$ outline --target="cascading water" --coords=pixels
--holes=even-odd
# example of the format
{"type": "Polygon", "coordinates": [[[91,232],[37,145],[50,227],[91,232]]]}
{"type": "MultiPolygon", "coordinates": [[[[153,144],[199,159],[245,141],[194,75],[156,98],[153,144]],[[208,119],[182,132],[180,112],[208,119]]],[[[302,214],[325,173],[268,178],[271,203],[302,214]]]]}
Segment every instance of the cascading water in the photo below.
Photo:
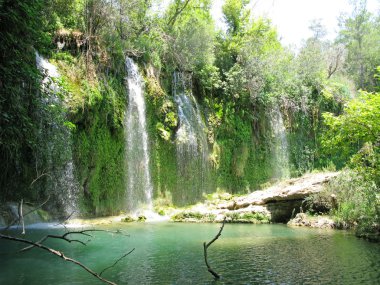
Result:
{"type": "Polygon", "coordinates": [[[283,118],[281,112],[277,106],[271,110],[270,115],[270,121],[272,130],[273,138],[273,154],[272,158],[274,174],[274,178],[278,179],[285,178],[290,178],[289,157],[288,143],[286,133],[286,129],[284,125],[283,118]]]}
{"type": "Polygon", "coordinates": [[[127,76],[125,79],[128,90],[128,104],[126,112],[125,126],[126,148],[125,156],[127,173],[127,209],[131,212],[136,212],[136,210],[144,208],[149,211],[152,211],[152,196],[153,190],[149,167],[149,161],[148,136],[146,128],[146,124],[145,105],[143,87],[143,80],[136,65],[131,58],[126,58],[126,63],[127,76]]]}
{"type": "Polygon", "coordinates": [[[198,104],[191,91],[191,77],[181,72],[175,72],[173,76],[173,92],[178,108],[179,126],[176,133],[177,166],[178,176],[178,190],[173,195],[174,202],[178,205],[195,202],[201,198],[203,193],[208,191],[209,164],[208,160],[209,154],[206,132],[206,127],[201,116],[198,104]]]}
{"type": "Polygon", "coordinates": [[[37,67],[43,75],[41,86],[42,91],[41,102],[42,107],[38,114],[41,118],[39,136],[41,141],[40,146],[40,152],[37,156],[36,169],[45,166],[47,172],[45,173],[48,178],[47,183],[45,186],[52,194],[50,198],[51,202],[57,204],[57,207],[63,209],[64,214],[74,216],[79,213],[78,203],[79,195],[79,185],[74,175],[75,171],[72,155],[70,130],[64,125],[65,117],[62,100],[58,97],[59,87],[55,82],[60,76],[55,66],[50,63],[36,52],[36,59],[37,67]]]}

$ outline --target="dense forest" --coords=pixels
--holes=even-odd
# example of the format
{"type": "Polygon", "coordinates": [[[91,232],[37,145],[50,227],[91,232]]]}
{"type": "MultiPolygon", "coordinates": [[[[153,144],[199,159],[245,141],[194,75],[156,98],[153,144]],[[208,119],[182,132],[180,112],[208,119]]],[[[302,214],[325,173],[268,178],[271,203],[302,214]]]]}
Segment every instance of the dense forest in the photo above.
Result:
{"type": "Polygon", "coordinates": [[[310,25],[313,36],[305,40],[299,50],[293,50],[281,44],[276,30],[269,19],[252,17],[248,0],[226,0],[223,6],[225,29],[217,29],[211,14],[211,0],[174,0],[164,9],[159,9],[162,1],[148,0],[0,0],[0,201],[43,201],[50,196],[50,211],[60,213],[66,207],[62,201],[62,188],[75,187],[82,215],[87,216],[116,214],[125,209],[128,198],[126,192],[126,146],[125,110],[129,103],[126,94],[126,57],[137,62],[144,81],[147,123],[150,151],[150,167],[155,207],[187,205],[199,201],[204,193],[223,191],[235,194],[249,193],[283,178],[296,177],[316,170],[344,170],[329,190],[336,195],[340,206],[331,213],[346,227],[357,226],[359,232],[379,231],[380,221],[380,38],[380,15],[372,13],[366,9],[366,1],[352,1],[351,13],[339,18],[340,29],[334,41],[326,40],[324,27],[317,20],[310,25]],[[192,165],[179,166],[177,134],[181,120],[176,93],[181,88],[193,96],[201,118],[198,130],[204,137],[207,153],[192,165]],[[60,77],[52,79],[36,65],[41,55],[56,67],[60,77]],[[278,154],[285,146],[287,151],[285,156],[278,154]]]}

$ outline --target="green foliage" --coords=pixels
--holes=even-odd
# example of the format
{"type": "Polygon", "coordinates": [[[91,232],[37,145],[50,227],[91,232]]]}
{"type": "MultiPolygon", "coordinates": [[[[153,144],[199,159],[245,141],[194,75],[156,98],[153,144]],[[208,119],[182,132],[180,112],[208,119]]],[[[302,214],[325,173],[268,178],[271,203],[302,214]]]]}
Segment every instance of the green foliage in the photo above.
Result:
{"type": "Polygon", "coordinates": [[[47,2],[44,8],[44,13],[45,17],[44,24],[53,34],[56,30],[64,28],[69,29],[73,29],[77,28],[82,29],[84,26],[83,18],[81,14],[84,8],[85,1],[81,0],[52,0],[47,2]]]}
{"type": "Polygon", "coordinates": [[[88,130],[83,130],[76,133],[74,140],[75,145],[74,156],[81,185],[83,186],[85,198],[84,204],[85,208],[85,212],[98,215],[108,215],[118,213],[124,206],[125,193],[124,188],[124,155],[123,133],[120,132],[116,135],[112,135],[108,129],[100,123],[97,123],[88,130]]]}
{"type": "Polygon", "coordinates": [[[341,29],[339,35],[338,40],[345,45],[348,52],[346,63],[346,67],[349,75],[353,78],[357,86],[363,90],[374,91],[378,86],[378,82],[375,80],[374,75],[376,71],[376,68],[380,63],[379,49],[378,42],[380,38],[380,31],[379,27],[380,23],[380,18],[370,13],[366,7],[366,1],[355,1],[352,6],[353,10],[351,14],[340,18],[340,23],[341,29]]]}
{"type": "Polygon", "coordinates": [[[209,213],[205,214],[198,212],[186,211],[184,211],[172,216],[171,218],[173,221],[180,222],[184,221],[191,222],[214,222],[216,215],[212,214],[209,213]]]}
{"type": "Polygon", "coordinates": [[[177,188],[177,172],[176,149],[175,145],[172,142],[172,130],[162,123],[163,119],[166,117],[164,112],[172,110],[171,109],[172,102],[165,100],[158,112],[155,105],[152,100],[147,102],[148,132],[152,147],[151,150],[151,156],[150,160],[152,165],[151,170],[152,180],[155,190],[154,197],[160,200],[162,199],[168,202],[170,205],[177,200],[177,197],[175,189],[177,188]]]}
{"type": "MultiPolygon", "coordinates": [[[[235,193],[251,191],[274,179],[276,166],[273,157],[275,141],[269,119],[272,111],[277,109],[283,117],[292,175],[300,175],[315,168],[335,164],[340,169],[346,162],[365,182],[379,184],[379,95],[362,92],[360,96],[350,102],[352,86],[346,75],[353,78],[359,87],[370,90],[378,88],[375,67],[379,65],[379,20],[371,15],[363,6],[357,6],[353,14],[342,19],[339,44],[323,41],[323,27],[316,22],[312,27],[314,36],[306,41],[297,54],[281,47],[276,31],[268,20],[251,18],[247,0],[226,0],[222,9],[228,30],[216,32],[210,12],[212,2],[208,0],[172,0],[166,11],[151,11],[153,1],[139,0],[98,1],[94,0],[13,1],[3,0],[0,7],[1,24],[0,69],[0,154],[4,161],[1,166],[0,186],[2,199],[19,198],[29,191],[28,185],[47,165],[50,156],[42,150],[47,144],[40,143],[45,135],[52,143],[53,166],[61,167],[67,159],[67,151],[71,151],[65,140],[72,132],[74,161],[78,169],[77,175],[85,195],[84,205],[88,213],[112,214],[123,208],[124,186],[124,140],[123,123],[126,100],[123,79],[125,75],[125,56],[131,56],[145,67],[147,111],[150,142],[152,151],[151,164],[155,197],[170,204],[184,200],[180,190],[174,139],[178,123],[178,113],[171,92],[172,72],[178,69],[192,74],[194,94],[198,100],[207,122],[209,147],[213,150],[210,157],[217,186],[235,193]],[[62,91],[57,95],[63,104],[42,104],[50,95],[39,91],[40,80],[45,76],[36,70],[34,48],[49,54],[63,75],[58,82],[62,91]],[[59,29],[74,31],[79,30],[87,40],[80,53],[56,52],[51,40],[59,29]],[[326,125],[322,124],[322,112],[331,112],[323,115],[326,125]],[[59,132],[54,134],[53,127],[58,126],[59,132]]],[[[38,181],[29,195],[38,197],[44,194],[47,188],[45,178],[38,181]]],[[[342,215],[347,220],[353,209],[351,203],[341,207],[342,215]]]]}
{"type": "Polygon", "coordinates": [[[227,212],[226,215],[226,219],[228,222],[239,223],[246,223],[263,224],[270,223],[270,220],[268,216],[262,213],[256,213],[248,212],[240,213],[235,211],[233,212],[227,212]]]}
{"type": "Polygon", "coordinates": [[[249,2],[248,0],[227,0],[223,6],[222,9],[224,16],[225,20],[227,23],[230,35],[231,34],[237,34],[244,26],[245,22],[248,18],[249,14],[244,8],[249,2]]]}
{"type": "Polygon", "coordinates": [[[337,204],[337,208],[333,209],[332,212],[339,226],[346,228],[349,227],[355,227],[358,235],[360,236],[364,236],[369,233],[375,233],[379,234],[380,224],[380,194],[379,187],[375,185],[372,181],[368,180],[359,173],[350,170],[346,170],[334,180],[330,184],[327,189],[327,193],[332,193],[336,196],[337,204]]]}
{"type": "Polygon", "coordinates": [[[210,13],[211,1],[207,0],[197,0],[193,1],[175,1],[168,7],[167,16],[168,20],[166,30],[171,39],[168,43],[168,52],[167,56],[170,64],[182,70],[191,71],[199,71],[205,66],[213,62],[213,50],[214,28],[212,18],[210,13]]]}
{"type": "Polygon", "coordinates": [[[377,145],[380,132],[380,95],[377,93],[368,93],[363,91],[354,99],[349,102],[344,109],[344,113],[338,117],[330,113],[324,113],[323,115],[325,124],[328,128],[323,137],[322,142],[327,151],[328,151],[336,157],[341,159],[348,158],[359,151],[366,143],[377,145]]]}
{"type": "MultiPolygon", "coordinates": [[[[55,124],[60,128],[64,122],[59,106],[45,103],[51,94],[44,90],[40,90],[41,80],[46,76],[37,70],[35,48],[42,49],[52,41],[44,28],[44,1],[6,1],[1,1],[0,10],[0,17],[1,21],[0,34],[1,41],[0,50],[0,141],[0,156],[2,160],[0,168],[0,179],[1,199],[39,199],[43,194],[39,192],[40,188],[36,187],[30,190],[31,182],[43,171],[50,172],[52,166],[48,166],[37,161],[42,148],[41,139],[41,133],[45,130],[51,130],[55,124]]],[[[61,153],[57,145],[57,154],[61,153]]],[[[55,162],[60,163],[58,156],[55,162]]],[[[45,175],[42,180],[46,179],[45,175]]]]}
{"type": "Polygon", "coordinates": [[[123,126],[125,99],[125,88],[122,81],[113,75],[105,76],[100,80],[88,80],[83,57],[73,57],[67,54],[58,53],[54,57],[62,75],[61,85],[64,90],[65,102],[71,121],[64,123],[73,130],[73,156],[77,171],[77,175],[80,186],[84,190],[83,213],[101,215],[117,214],[124,206],[124,133],[123,126]]]}

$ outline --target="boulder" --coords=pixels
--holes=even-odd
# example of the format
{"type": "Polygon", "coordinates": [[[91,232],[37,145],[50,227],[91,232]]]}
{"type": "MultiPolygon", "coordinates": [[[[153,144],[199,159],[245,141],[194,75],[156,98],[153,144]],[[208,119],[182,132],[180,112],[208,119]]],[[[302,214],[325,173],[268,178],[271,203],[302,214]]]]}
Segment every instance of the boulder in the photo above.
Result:
{"type": "Polygon", "coordinates": [[[271,222],[286,222],[296,213],[298,213],[304,199],[313,194],[320,192],[328,181],[332,178],[337,176],[338,172],[329,172],[327,173],[316,173],[304,175],[303,177],[286,180],[264,190],[256,191],[244,196],[239,197],[223,202],[218,205],[218,208],[233,211],[246,208],[253,205],[258,205],[265,206],[271,214],[271,222]]]}

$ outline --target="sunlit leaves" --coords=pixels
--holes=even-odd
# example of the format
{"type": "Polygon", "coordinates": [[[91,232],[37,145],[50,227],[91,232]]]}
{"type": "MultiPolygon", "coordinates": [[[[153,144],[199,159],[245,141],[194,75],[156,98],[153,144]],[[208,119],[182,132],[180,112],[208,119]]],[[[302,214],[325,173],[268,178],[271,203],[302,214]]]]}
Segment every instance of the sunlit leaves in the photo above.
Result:
{"type": "Polygon", "coordinates": [[[330,113],[324,113],[323,116],[325,124],[329,128],[324,135],[323,144],[331,153],[335,153],[347,158],[357,152],[363,147],[365,143],[378,143],[380,136],[380,93],[369,93],[362,91],[358,98],[354,99],[347,104],[342,115],[336,116],[330,113]]]}

